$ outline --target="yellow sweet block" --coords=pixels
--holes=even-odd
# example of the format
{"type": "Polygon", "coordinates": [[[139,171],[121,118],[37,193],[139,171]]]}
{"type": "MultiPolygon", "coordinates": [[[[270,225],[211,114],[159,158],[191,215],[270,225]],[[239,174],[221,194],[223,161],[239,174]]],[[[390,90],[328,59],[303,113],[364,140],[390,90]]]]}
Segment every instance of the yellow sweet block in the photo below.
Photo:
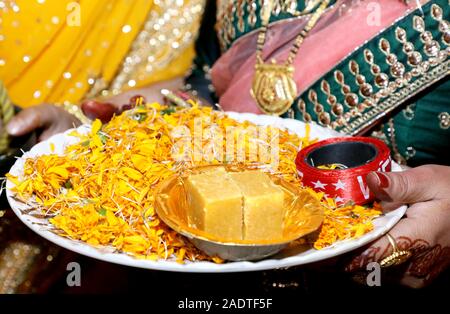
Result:
{"type": "Polygon", "coordinates": [[[206,232],[212,235],[227,239],[242,239],[242,194],[237,184],[229,178],[227,172],[222,168],[215,168],[214,170],[192,175],[185,181],[189,210],[188,211],[188,222],[190,226],[206,232]]]}
{"type": "Polygon", "coordinates": [[[267,174],[257,170],[229,173],[229,175],[239,187],[243,196],[243,238],[246,240],[264,240],[281,238],[283,233],[283,223],[285,214],[284,203],[284,192],[281,187],[276,185],[272,182],[267,174]]]}
{"type": "Polygon", "coordinates": [[[227,172],[223,167],[217,167],[199,174],[191,175],[185,182],[185,187],[188,199],[188,222],[190,226],[224,239],[235,240],[267,240],[281,238],[283,233],[283,223],[285,214],[284,203],[284,190],[272,182],[267,174],[257,170],[252,170],[241,172],[227,172]]]}

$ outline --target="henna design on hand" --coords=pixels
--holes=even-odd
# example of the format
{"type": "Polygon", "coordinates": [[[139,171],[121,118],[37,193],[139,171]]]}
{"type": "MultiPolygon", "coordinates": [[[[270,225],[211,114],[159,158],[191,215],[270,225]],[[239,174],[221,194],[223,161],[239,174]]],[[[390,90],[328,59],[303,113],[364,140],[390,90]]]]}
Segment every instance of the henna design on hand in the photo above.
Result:
{"type": "MultiPolygon", "coordinates": [[[[402,236],[395,239],[399,250],[411,250],[412,256],[405,264],[395,267],[398,271],[403,270],[403,277],[412,277],[421,281],[422,285],[426,285],[433,281],[437,276],[450,266],[450,247],[444,247],[438,244],[432,246],[428,241],[421,239],[412,239],[408,237],[402,236]]],[[[351,261],[344,270],[351,272],[365,270],[366,265],[371,262],[378,262],[383,258],[391,254],[393,250],[390,244],[385,247],[370,247],[351,261]]]]}

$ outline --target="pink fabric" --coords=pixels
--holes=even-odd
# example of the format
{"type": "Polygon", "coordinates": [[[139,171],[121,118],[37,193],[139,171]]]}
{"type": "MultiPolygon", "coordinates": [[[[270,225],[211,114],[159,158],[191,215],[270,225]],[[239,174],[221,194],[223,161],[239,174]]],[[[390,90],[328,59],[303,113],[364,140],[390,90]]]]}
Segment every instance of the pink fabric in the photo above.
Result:
{"type": "MultiPolygon", "coordinates": [[[[344,58],[358,47],[405,14],[407,10],[415,8],[416,4],[412,0],[409,6],[398,0],[362,1],[348,10],[354,1],[339,0],[334,8],[323,15],[321,19],[302,44],[294,62],[295,70],[294,76],[300,93],[331,69],[344,58]],[[377,4],[380,10],[380,23],[375,25],[365,22],[374,18],[377,4]],[[344,2],[348,11],[344,14],[341,6],[344,2]]],[[[261,113],[250,94],[251,84],[254,75],[255,55],[257,31],[240,39],[225,53],[219,59],[212,68],[212,80],[220,100],[220,104],[223,109],[229,111],[261,113]]],[[[292,46],[292,41],[305,25],[305,20],[300,18],[273,24],[268,31],[263,55],[265,60],[273,58],[279,61],[285,61],[292,46]]]]}

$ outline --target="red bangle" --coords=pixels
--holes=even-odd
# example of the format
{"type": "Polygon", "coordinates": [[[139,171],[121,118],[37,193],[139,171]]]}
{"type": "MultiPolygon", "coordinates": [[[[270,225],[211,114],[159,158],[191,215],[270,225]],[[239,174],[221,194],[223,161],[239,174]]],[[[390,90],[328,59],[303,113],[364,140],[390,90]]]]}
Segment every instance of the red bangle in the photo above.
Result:
{"type": "Polygon", "coordinates": [[[321,141],[307,147],[299,152],[296,158],[296,164],[298,172],[302,179],[303,184],[310,187],[318,192],[324,192],[327,196],[335,199],[336,203],[343,204],[349,201],[353,201],[357,204],[364,204],[373,201],[374,196],[370,191],[366,182],[366,177],[369,172],[376,171],[391,171],[391,160],[389,148],[381,140],[365,137],[345,137],[343,138],[333,138],[321,141]],[[339,169],[319,169],[318,167],[331,164],[338,165],[339,169]]]}

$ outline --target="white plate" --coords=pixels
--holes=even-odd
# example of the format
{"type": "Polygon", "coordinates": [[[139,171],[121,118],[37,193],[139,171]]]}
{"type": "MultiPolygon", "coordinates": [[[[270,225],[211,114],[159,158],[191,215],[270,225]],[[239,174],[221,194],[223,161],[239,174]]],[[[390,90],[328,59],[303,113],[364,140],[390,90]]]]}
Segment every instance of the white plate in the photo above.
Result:
{"type": "MultiPolygon", "coordinates": [[[[79,241],[73,240],[59,236],[49,231],[51,224],[45,219],[39,219],[23,213],[24,210],[29,209],[27,205],[14,199],[11,190],[14,184],[8,180],[6,186],[8,200],[13,210],[22,222],[39,235],[56,244],[69,250],[97,259],[119,264],[142,268],[171,271],[190,272],[237,272],[262,270],[293,266],[315,262],[337,256],[356,249],[371,242],[385,234],[399,221],[406,211],[406,205],[374,220],[375,229],[357,239],[338,242],[327,248],[320,250],[311,249],[301,252],[289,251],[264,260],[253,262],[233,262],[221,264],[217,264],[210,262],[188,262],[184,264],[180,264],[172,260],[166,260],[154,261],[137,259],[123,253],[116,252],[110,247],[95,247],[79,241]]],[[[9,172],[14,175],[22,175],[24,159],[28,157],[32,157],[51,153],[50,143],[54,144],[55,149],[54,153],[62,154],[67,144],[77,142],[76,138],[68,135],[71,130],[64,133],[55,135],[49,139],[36,145],[28,152],[18,159],[9,172]]],[[[249,114],[244,114],[229,112],[229,116],[240,121],[246,120],[261,125],[274,125],[282,128],[284,127],[301,136],[305,135],[305,124],[299,121],[291,119],[282,119],[277,117],[249,114]]],[[[344,135],[334,131],[311,124],[311,137],[322,139],[344,135]]],[[[394,163],[392,171],[401,171],[401,167],[394,163]]],[[[89,130],[89,126],[82,126],[78,129],[84,132],[89,130]]]]}

